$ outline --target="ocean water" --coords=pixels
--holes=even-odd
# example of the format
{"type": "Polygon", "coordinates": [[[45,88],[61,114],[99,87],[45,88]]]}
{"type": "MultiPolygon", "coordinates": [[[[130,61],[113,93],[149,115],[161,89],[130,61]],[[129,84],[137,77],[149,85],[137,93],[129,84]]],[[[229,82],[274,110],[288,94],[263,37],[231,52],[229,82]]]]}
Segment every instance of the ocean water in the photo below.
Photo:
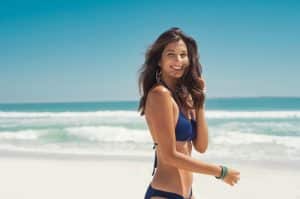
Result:
{"type": "MultiPolygon", "coordinates": [[[[0,104],[0,151],[7,151],[33,153],[91,155],[153,155],[151,138],[144,118],[137,113],[138,101],[122,101],[120,102],[93,102],[71,103],[38,103],[12,104],[0,104]]],[[[300,98],[214,98],[206,100],[206,115],[209,128],[209,145],[207,156],[215,158],[224,158],[252,160],[300,160],[300,98]]]]}

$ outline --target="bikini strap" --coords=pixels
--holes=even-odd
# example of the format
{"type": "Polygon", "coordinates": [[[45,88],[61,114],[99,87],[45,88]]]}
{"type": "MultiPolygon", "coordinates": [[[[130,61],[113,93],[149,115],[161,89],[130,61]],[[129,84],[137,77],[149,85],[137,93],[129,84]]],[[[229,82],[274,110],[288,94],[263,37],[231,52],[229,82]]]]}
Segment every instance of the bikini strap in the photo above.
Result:
{"type": "Polygon", "coordinates": [[[157,145],[159,144],[155,143],[154,142],[153,148],[155,151],[155,156],[153,168],[152,176],[153,176],[157,167],[157,157],[156,150],[155,150],[157,145]]]}

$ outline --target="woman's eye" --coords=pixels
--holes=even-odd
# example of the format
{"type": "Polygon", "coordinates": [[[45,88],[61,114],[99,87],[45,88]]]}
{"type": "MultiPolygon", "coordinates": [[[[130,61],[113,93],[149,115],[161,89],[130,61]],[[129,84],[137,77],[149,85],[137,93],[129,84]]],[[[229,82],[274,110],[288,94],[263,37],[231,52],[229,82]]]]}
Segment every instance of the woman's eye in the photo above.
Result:
{"type": "MultiPolygon", "coordinates": [[[[176,54],[172,53],[168,53],[167,56],[172,57],[176,56],[176,54]]],[[[182,54],[180,54],[181,59],[182,58],[184,58],[188,55],[184,53],[182,54]]]]}
{"type": "Polygon", "coordinates": [[[187,56],[186,54],[181,54],[181,58],[182,56],[183,58],[187,56]]]}

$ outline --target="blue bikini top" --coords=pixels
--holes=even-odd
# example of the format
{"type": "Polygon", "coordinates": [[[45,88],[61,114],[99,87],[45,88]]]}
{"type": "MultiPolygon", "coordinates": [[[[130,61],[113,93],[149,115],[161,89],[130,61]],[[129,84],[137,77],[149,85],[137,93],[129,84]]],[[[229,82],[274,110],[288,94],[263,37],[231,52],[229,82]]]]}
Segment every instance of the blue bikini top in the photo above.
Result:
{"type": "MultiPolygon", "coordinates": [[[[185,116],[179,108],[179,114],[176,125],[175,130],[176,137],[176,141],[188,141],[193,140],[196,136],[196,121],[192,119],[190,120],[185,116]]],[[[171,93],[174,98],[174,94],[172,91],[168,86],[162,79],[161,82],[171,93]]]]}
{"type": "Polygon", "coordinates": [[[176,141],[189,141],[195,139],[196,135],[196,121],[192,119],[190,120],[180,111],[179,110],[179,115],[175,129],[176,139],[176,141]]]}

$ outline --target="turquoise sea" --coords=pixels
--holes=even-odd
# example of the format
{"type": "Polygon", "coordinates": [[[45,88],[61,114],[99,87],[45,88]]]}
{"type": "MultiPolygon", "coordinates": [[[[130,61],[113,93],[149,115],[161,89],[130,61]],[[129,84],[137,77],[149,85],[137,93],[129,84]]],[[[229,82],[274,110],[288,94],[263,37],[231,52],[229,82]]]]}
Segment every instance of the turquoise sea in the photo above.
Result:
{"type": "MultiPolygon", "coordinates": [[[[31,103],[10,103],[0,104],[0,151],[24,152],[28,153],[98,155],[152,155],[152,141],[144,117],[139,116],[137,109],[138,101],[112,101],[109,102],[31,103]]],[[[250,160],[275,160],[279,159],[292,160],[300,160],[300,98],[290,98],[262,97],[260,98],[211,98],[206,100],[206,113],[209,129],[209,147],[207,153],[210,157],[221,158],[232,158],[250,160]]]]}

